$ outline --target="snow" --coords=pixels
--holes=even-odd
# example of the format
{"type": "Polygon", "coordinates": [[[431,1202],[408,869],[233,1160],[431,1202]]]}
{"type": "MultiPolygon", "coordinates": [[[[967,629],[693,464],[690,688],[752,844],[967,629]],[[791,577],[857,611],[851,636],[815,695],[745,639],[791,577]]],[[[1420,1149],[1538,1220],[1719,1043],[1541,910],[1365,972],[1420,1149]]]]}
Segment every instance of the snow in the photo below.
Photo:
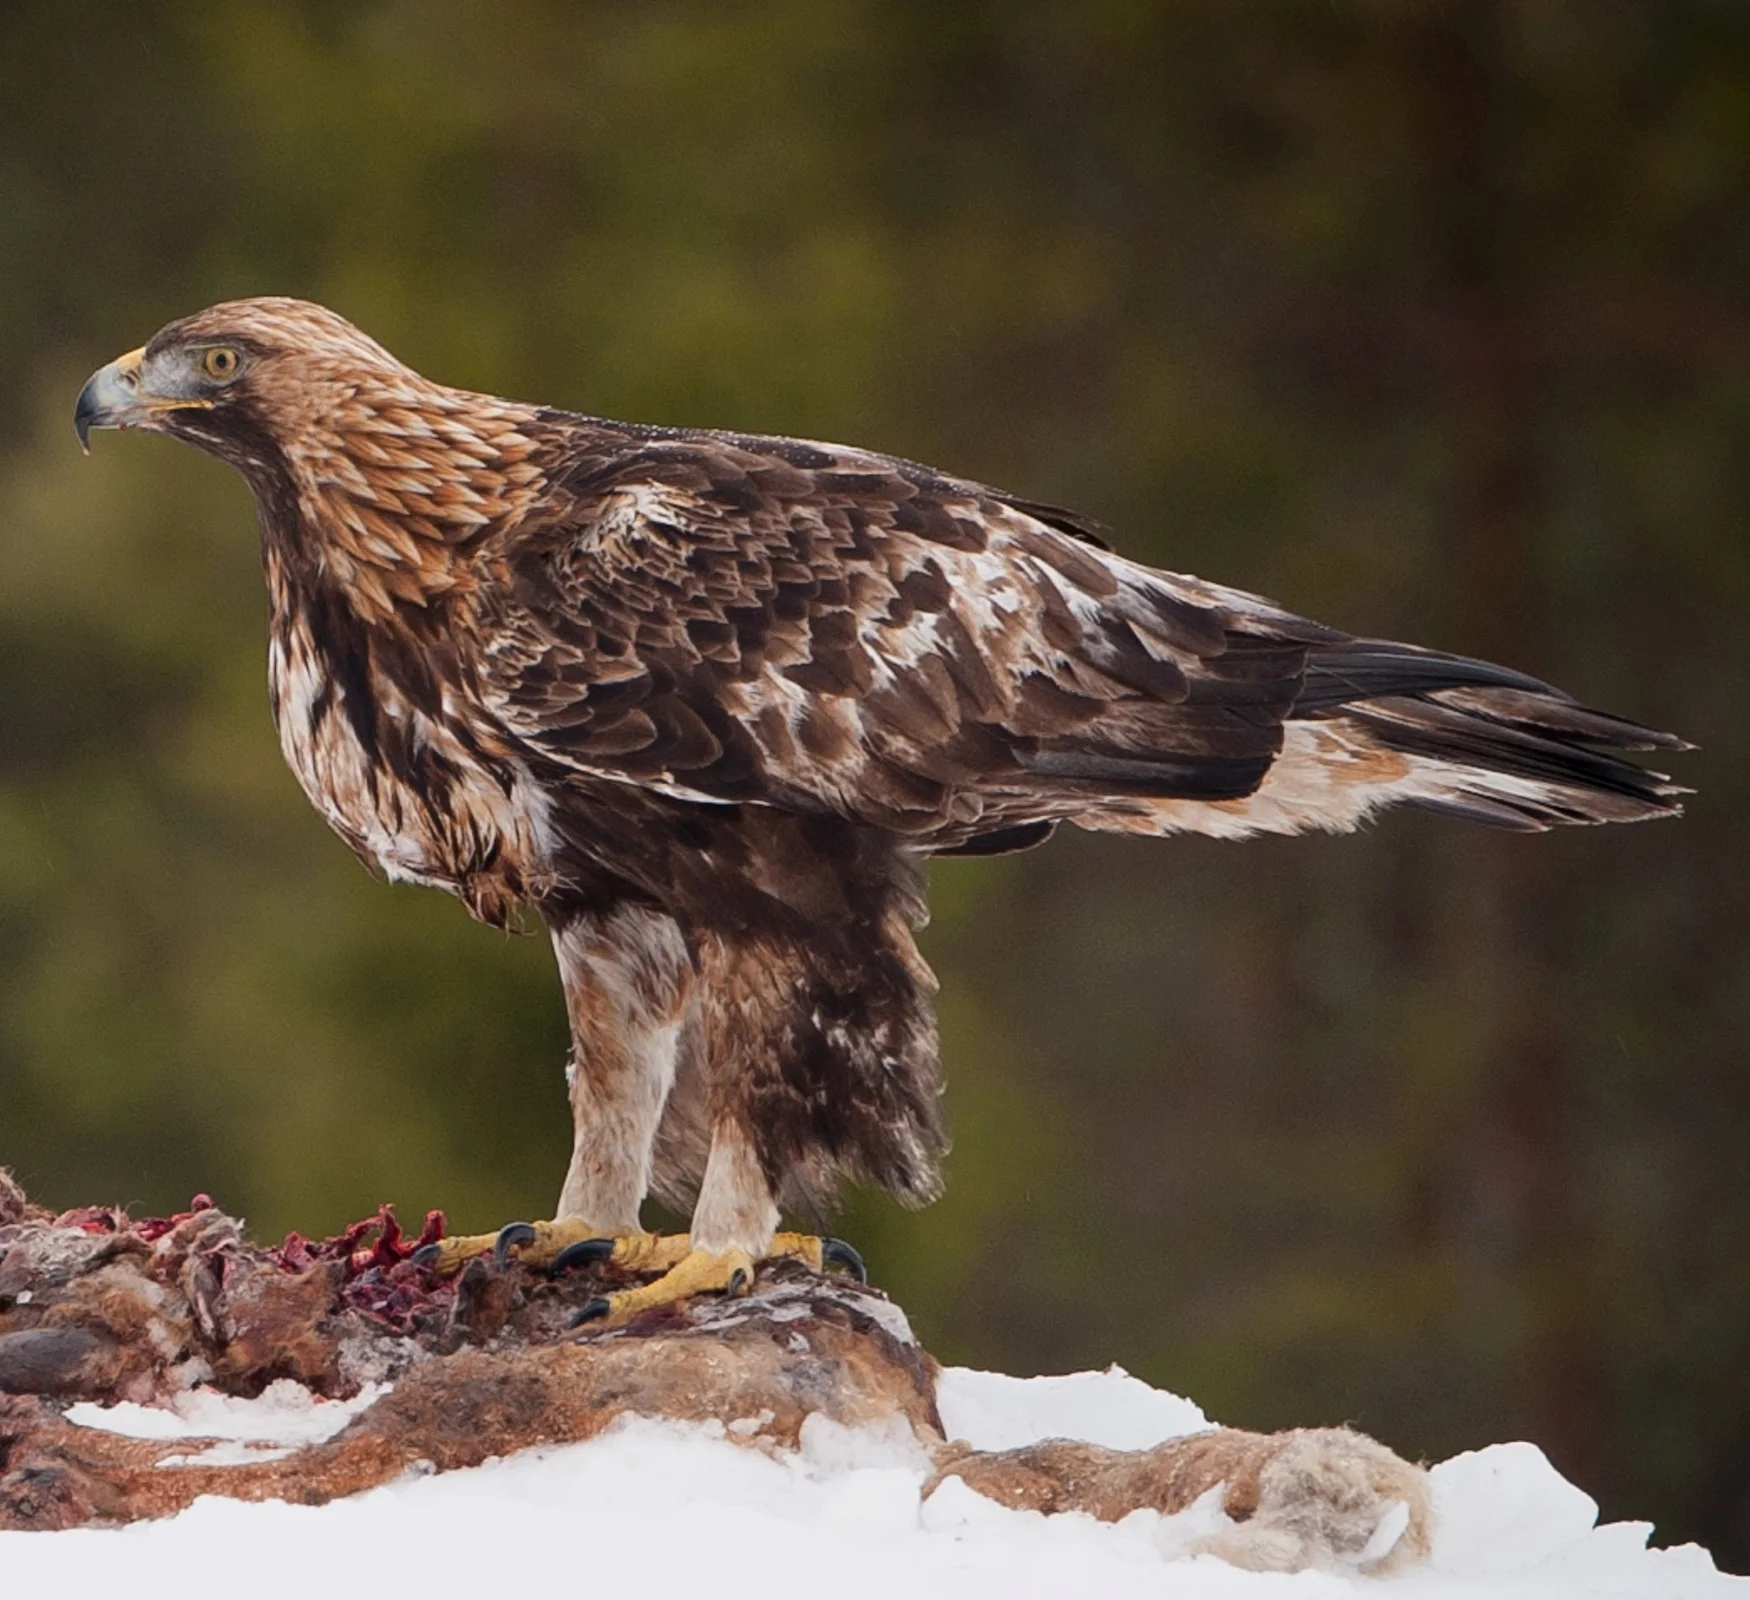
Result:
{"type": "MultiPolygon", "coordinates": [[[[699,1587],[714,1597],[811,1595],[828,1581],[839,1600],[865,1596],[991,1600],[1097,1593],[1105,1600],[1168,1595],[1194,1600],[1316,1600],[1372,1594],[1383,1600],[1565,1600],[1569,1597],[1750,1597],[1750,1581],[1723,1576],[1700,1549],[1649,1550],[1646,1524],[1596,1525],[1596,1505],[1529,1444],[1502,1445],[1457,1457],[1432,1469],[1436,1527],[1431,1562],[1391,1578],[1254,1574],[1190,1549],[1229,1525],[1215,1491],[1172,1518],[1139,1511],[1117,1524],[1003,1509],[952,1477],[922,1501],[929,1465],[904,1430],[849,1430],[817,1416],[805,1425],[799,1452],[771,1452],[733,1442],[760,1424],[722,1430],[628,1418],[591,1442],[524,1453],[468,1471],[411,1477],[321,1508],[203,1498],[178,1517],[109,1531],[0,1534],[0,1571],[10,1592],[157,1600],[212,1586],[270,1600],[293,1597],[531,1595],[699,1587]]],[[[980,1448],[1008,1448],[1056,1435],[1135,1449],[1209,1425],[1197,1407],[1116,1370],[1028,1380],[950,1368],[938,1396],[948,1431],[980,1448]]],[[[170,1414],[136,1406],[73,1407],[75,1422],[149,1438],[212,1437],[247,1459],[330,1436],[373,1397],[325,1403],[284,1382],[250,1403],[197,1392],[170,1414]]],[[[1375,1538],[1383,1551],[1397,1529],[1387,1525],[1375,1538]]]]}
{"type": "Polygon", "coordinates": [[[368,1385],[349,1401],[324,1400],[291,1379],[271,1383],[257,1399],[243,1400],[201,1387],[178,1396],[172,1408],[151,1407],[125,1401],[105,1408],[89,1402],[76,1403],[64,1414],[68,1422],[140,1439],[208,1438],[220,1443],[204,1451],[171,1458],[192,1465],[229,1465],[261,1462],[292,1454],[297,1448],[327,1440],[387,1391],[387,1385],[368,1385]]]}
{"type": "Polygon", "coordinates": [[[1105,1371],[1024,1379],[964,1369],[950,1369],[938,1390],[938,1407],[948,1438],[963,1439],[979,1450],[1012,1450],[1048,1438],[1072,1438],[1117,1449],[1143,1449],[1213,1426],[1192,1402],[1153,1388],[1115,1366],[1105,1371]]]}

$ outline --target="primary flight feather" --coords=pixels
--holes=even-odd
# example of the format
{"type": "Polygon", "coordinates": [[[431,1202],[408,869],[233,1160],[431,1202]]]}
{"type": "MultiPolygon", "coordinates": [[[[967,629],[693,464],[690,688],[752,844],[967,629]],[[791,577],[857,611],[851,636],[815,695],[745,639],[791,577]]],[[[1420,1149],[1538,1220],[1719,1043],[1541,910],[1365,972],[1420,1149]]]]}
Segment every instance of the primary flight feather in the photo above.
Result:
{"type": "MultiPolygon", "coordinates": [[[[176,322],[92,377],[78,399],[77,427],[147,427],[186,439],[237,467],[256,494],[271,612],[268,679],[283,752],[307,795],[362,860],[392,877],[443,887],[495,925],[532,906],[550,930],[570,1012],[575,1149],[553,1222],[506,1233],[539,1259],[612,1257],[667,1276],[592,1307],[615,1319],[701,1289],[745,1287],[762,1256],[823,1260],[820,1240],[776,1233],[780,1204],[821,1204],[846,1177],[922,1200],[935,1194],[943,1148],[932,977],[913,944],[926,857],[1027,849],[1063,824],[1135,834],[1342,831],[1396,802],[1526,831],[1674,814],[1678,789],[1617,751],[1684,747],[1680,740],[1595,711],[1509,668],[1327,629],[1247,593],[1126,561],[1076,515],[878,453],[800,440],[625,424],[451,389],[422,378],[331,310],[292,299],[226,302],[176,322]],[[667,1241],[639,1232],[639,1205],[650,1191],[693,1207],[691,1235],[667,1241]]],[[[479,1245],[459,1240],[439,1254],[448,1267],[479,1245]]]]}

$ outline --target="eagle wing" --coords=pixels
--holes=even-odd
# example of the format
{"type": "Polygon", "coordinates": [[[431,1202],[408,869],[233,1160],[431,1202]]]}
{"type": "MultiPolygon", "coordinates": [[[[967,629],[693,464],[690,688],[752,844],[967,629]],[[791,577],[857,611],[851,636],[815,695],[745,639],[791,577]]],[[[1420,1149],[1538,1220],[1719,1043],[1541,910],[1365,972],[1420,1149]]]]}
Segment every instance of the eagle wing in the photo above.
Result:
{"type": "Polygon", "coordinates": [[[1108,552],[1075,516],[884,456],[790,440],[652,431],[611,449],[585,449],[555,483],[555,506],[493,555],[482,692],[504,727],[554,761],[698,800],[757,803],[839,814],[910,836],[926,849],[978,851],[1036,843],[1056,821],[1111,807],[1146,813],[1153,801],[1224,802],[1252,794],[1277,756],[1313,642],[1343,638],[1242,593],[1138,566],[1108,552]]]}

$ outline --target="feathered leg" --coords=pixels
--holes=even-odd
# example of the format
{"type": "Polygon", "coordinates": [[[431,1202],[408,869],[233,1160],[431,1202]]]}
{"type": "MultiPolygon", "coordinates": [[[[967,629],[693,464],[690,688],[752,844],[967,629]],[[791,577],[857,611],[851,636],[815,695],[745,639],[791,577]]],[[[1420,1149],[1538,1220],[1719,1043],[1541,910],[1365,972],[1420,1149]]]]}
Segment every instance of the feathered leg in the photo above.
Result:
{"type": "Polygon", "coordinates": [[[667,1268],[655,1282],[594,1300],[582,1310],[579,1321],[602,1317],[616,1322],[704,1291],[721,1291],[734,1295],[752,1286],[756,1262],[772,1252],[779,1212],[749,1137],[727,1119],[714,1128],[711,1151],[688,1235],[660,1239],[657,1250],[642,1250],[630,1239],[610,1251],[606,1258],[625,1268],[667,1268]]]}
{"type": "Polygon", "coordinates": [[[701,973],[700,1038],[710,1112],[711,1142],[688,1234],[646,1243],[636,1237],[589,1244],[563,1254],[557,1264],[604,1260],[629,1271],[666,1269],[657,1281],[591,1301],[579,1315],[579,1321],[600,1317],[617,1322],[704,1291],[740,1294],[752,1287],[758,1262],[776,1258],[800,1259],[816,1270],[840,1265],[863,1277],[862,1262],[847,1245],[812,1235],[778,1234],[779,1209],[772,1173],[792,1170],[795,1160],[773,1159],[774,1141],[800,1141],[808,1096],[795,1087],[803,1072],[793,1054],[815,1045],[826,1003],[813,960],[794,941],[757,941],[706,934],[698,940],[701,973]]]}
{"type": "Polygon", "coordinates": [[[650,1236],[639,1233],[639,1210],[651,1182],[652,1154],[662,1114],[694,1022],[694,965],[679,927],[664,913],[627,902],[602,912],[558,905],[545,909],[563,984],[572,1035],[572,1052],[567,1071],[574,1125],[574,1149],[553,1220],[512,1223],[494,1234],[449,1238],[432,1248],[428,1263],[447,1272],[474,1256],[494,1249],[501,1259],[512,1250],[532,1265],[547,1265],[572,1243],[600,1238],[640,1241],[646,1255],[655,1248],[650,1236]]]}
{"type": "Polygon", "coordinates": [[[641,1202],[649,1191],[656,1134],[693,1016],[694,970],[684,937],[674,920],[657,911],[625,906],[606,916],[575,917],[553,929],[573,1038],[573,1057],[568,1071],[575,1146],[556,1212],[560,1222],[594,1223],[613,1232],[637,1229],[641,1202]]]}
{"type": "Polygon", "coordinates": [[[614,1324],[703,1292],[744,1293],[752,1287],[758,1262],[779,1259],[799,1260],[817,1272],[837,1266],[866,1282],[865,1266],[857,1252],[840,1240],[811,1235],[776,1232],[778,1209],[750,1138],[736,1123],[728,1121],[718,1124],[689,1235],[630,1235],[581,1243],[561,1253],[554,1267],[604,1260],[626,1271],[661,1271],[656,1281],[589,1301],[576,1315],[575,1323],[602,1319],[614,1324]]]}

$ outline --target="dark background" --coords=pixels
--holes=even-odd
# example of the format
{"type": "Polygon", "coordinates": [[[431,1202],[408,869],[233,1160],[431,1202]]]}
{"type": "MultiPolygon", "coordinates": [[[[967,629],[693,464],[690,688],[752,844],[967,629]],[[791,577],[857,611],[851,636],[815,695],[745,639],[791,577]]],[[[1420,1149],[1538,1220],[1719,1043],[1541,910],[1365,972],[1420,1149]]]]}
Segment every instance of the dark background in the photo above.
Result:
{"type": "Polygon", "coordinates": [[[1683,822],[1522,839],[1408,814],[1357,838],[1151,844],[1073,837],[1027,858],[937,868],[933,930],[957,1144],[947,1200],[917,1216],[865,1197],[842,1222],[942,1357],[1023,1372],[1118,1362],[1238,1425],[1355,1422],[1414,1455],[1528,1435],[1605,1505],[1750,1566],[1750,972],[1745,861],[1750,590],[1750,12],[1736,0],[839,3],[13,4],[0,26],[0,1152],[39,1199],[170,1209],[205,1188],[264,1233],[331,1230],[387,1199],[475,1229],[550,1210],[568,1147],[562,1011],[545,944],[478,929],[445,897],[373,883],[309,810],[281,765],[263,695],[263,605],[247,494],[217,463],[158,439],[107,436],[81,461],[69,409],[85,374],[174,316],[237,293],[294,292],[330,302],[436,378],[617,416],[851,439],[1091,511],[1133,555],[1259,590],[1335,624],[1503,659],[1703,745],[1676,765],[1699,792],[1683,822]]]}

